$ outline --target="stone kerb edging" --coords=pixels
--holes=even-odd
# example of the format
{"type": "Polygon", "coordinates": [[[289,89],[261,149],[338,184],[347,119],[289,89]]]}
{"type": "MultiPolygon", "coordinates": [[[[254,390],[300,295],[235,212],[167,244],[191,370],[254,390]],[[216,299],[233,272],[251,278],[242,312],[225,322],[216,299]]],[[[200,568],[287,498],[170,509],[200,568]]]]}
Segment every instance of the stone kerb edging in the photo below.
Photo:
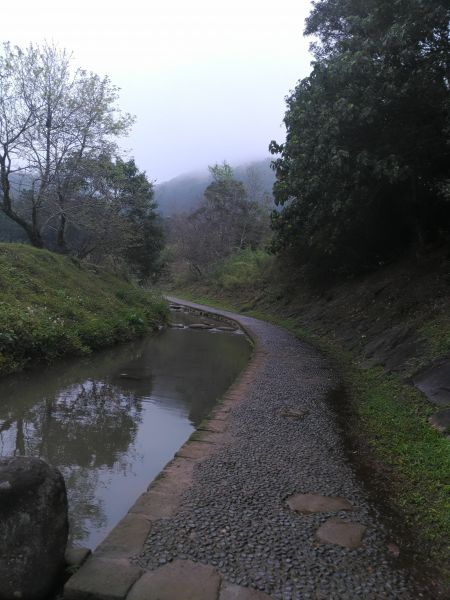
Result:
{"type": "MultiPolygon", "coordinates": [[[[133,586],[133,600],[140,598],[139,587],[145,588],[145,581],[150,575],[131,562],[132,557],[140,553],[155,521],[175,516],[179,510],[183,494],[192,485],[194,466],[209,456],[227,440],[230,414],[234,407],[245,398],[245,391],[262,365],[267,354],[261,347],[257,335],[243,323],[225,311],[206,310],[203,306],[169,297],[170,302],[201,311],[214,317],[219,316],[238,325],[250,339],[253,345],[253,353],[247,365],[213,410],[207,420],[202,423],[187,442],[177,451],[174,458],[164,468],[129,510],[126,516],[118,523],[87,560],[65,585],[64,600],[124,600],[133,586]]],[[[228,585],[216,574],[211,576],[220,588],[220,599],[235,598],[262,600],[269,597],[255,590],[234,590],[239,595],[232,595],[228,585]]],[[[193,566],[179,565],[181,572],[203,566],[189,563],[193,566]]],[[[209,600],[208,596],[200,596],[194,600],[209,600]]],[[[190,561],[177,561],[182,563],[190,561]]]]}

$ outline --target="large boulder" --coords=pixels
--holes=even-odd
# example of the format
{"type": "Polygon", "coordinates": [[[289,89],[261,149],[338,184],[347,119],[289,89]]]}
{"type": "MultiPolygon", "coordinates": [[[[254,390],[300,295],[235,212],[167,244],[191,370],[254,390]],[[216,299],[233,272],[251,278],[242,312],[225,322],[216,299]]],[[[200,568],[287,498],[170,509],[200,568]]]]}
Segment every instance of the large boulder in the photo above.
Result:
{"type": "Polygon", "coordinates": [[[56,584],[64,566],[64,556],[68,532],[67,499],[64,480],[60,472],[40,459],[25,457],[0,458],[0,600],[38,600],[46,597],[56,584]]]}

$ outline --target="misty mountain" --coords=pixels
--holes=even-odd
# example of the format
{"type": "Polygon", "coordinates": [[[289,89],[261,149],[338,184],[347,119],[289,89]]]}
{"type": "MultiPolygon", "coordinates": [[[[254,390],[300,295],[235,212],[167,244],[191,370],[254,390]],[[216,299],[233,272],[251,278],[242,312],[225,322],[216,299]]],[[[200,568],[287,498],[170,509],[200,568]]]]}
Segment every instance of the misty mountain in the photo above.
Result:
{"type": "MultiPolygon", "coordinates": [[[[203,172],[183,174],[168,181],[155,185],[155,198],[158,204],[159,212],[164,216],[169,216],[173,214],[190,211],[196,207],[201,199],[206,188],[213,179],[206,168],[203,172]]],[[[260,198],[265,193],[272,199],[272,187],[276,177],[270,166],[271,158],[262,160],[236,166],[232,165],[235,179],[243,182],[250,196],[257,194],[260,198]]]]}

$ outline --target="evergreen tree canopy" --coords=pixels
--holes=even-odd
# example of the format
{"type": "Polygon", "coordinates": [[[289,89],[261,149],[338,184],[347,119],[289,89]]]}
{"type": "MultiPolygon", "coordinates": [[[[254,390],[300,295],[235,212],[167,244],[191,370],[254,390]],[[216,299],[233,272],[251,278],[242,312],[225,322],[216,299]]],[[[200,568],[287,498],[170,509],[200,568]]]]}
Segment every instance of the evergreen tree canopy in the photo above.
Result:
{"type": "Polygon", "coordinates": [[[276,249],[293,248],[311,262],[325,259],[346,269],[370,265],[410,244],[436,240],[450,231],[449,181],[450,177],[450,102],[449,87],[450,75],[449,6],[438,0],[318,0],[307,22],[306,33],[316,36],[319,41],[312,45],[315,58],[311,75],[300,81],[288,100],[285,120],[287,135],[285,144],[270,143],[271,153],[280,155],[273,163],[277,176],[274,191],[276,202],[284,208],[273,216],[276,249]]]}

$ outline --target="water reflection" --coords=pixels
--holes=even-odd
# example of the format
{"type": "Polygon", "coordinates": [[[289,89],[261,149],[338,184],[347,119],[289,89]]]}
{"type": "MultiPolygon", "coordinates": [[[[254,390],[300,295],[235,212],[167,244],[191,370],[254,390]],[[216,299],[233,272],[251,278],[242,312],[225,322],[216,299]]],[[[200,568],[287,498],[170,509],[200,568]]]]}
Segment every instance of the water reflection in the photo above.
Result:
{"type": "Polygon", "coordinates": [[[94,547],[124,514],[137,496],[148,484],[210,410],[216,398],[221,395],[232,382],[248,360],[250,347],[245,337],[227,333],[215,335],[208,331],[178,330],[163,331],[157,336],[105,352],[92,357],[60,363],[55,367],[32,371],[0,381],[0,454],[41,456],[61,469],[66,480],[69,497],[72,541],[94,547]]]}

